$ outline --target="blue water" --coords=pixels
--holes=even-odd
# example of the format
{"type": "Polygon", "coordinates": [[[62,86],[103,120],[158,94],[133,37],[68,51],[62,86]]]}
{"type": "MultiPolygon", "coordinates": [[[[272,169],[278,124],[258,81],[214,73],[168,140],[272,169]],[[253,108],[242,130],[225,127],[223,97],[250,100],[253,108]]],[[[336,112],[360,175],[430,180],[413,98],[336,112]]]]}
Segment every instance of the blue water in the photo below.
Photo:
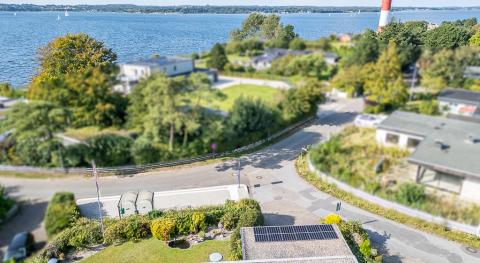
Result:
{"type": "MultiPolygon", "coordinates": [[[[19,12],[16,17],[12,13],[0,12],[0,82],[8,82],[16,86],[26,85],[35,73],[38,64],[36,52],[39,47],[43,46],[56,37],[69,33],[85,32],[104,42],[118,54],[118,62],[124,62],[157,54],[166,55],[185,54],[209,49],[215,42],[225,42],[228,38],[229,32],[234,28],[239,26],[246,15],[183,15],[103,13],[78,13],[72,12],[69,17],[64,17],[62,12],[19,12]],[[59,14],[62,20],[56,19],[59,14]]],[[[356,33],[361,32],[367,28],[373,29],[377,28],[378,13],[363,13],[358,15],[348,14],[298,14],[282,15],[282,22],[293,24],[296,28],[296,32],[306,39],[314,39],[334,33],[342,33],[347,32],[356,33]]],[[[459,10],[455,11],[422,11],[400,12],[395,13],[395,17],[401,21],[414,20],[426,20],[433,23],[439,23],[443,21],[476,17],[480,20],[480,10],[459,10]]]]}

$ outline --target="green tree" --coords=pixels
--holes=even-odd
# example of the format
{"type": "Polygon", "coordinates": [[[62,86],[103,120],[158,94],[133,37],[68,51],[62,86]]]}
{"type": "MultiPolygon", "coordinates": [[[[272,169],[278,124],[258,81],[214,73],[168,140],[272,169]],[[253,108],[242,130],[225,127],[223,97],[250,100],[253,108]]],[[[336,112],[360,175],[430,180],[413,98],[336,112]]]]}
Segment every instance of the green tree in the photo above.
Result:
{"type": "Polygon", "coordinates": [[[347,92],[351,96],[356,94],[361,95],[364,91],[365,78],[364,74],[365,70],[361,66],[353,65],[352,66],[340,69],[340,70],[335,76],[332,80],[331,84],[332,87],[337,89],[341,91],[347,92]]]}
{"type": "Polygon", "coordinates": [[[379,33],[378,38],[382,44],[386,48],[393,41],[397,46],[399,62],[403,68],[413,64],[417,61],[421,54],[422,35],[414,35],[415,30],[403,23],[396,22],[390,24],[383,29],[381,33],[379,33]]]}
{"type": "Polygon", "coordinates": [[[289,49],[296,50],[305,50],[306,48],[306,42],[301,39],[297,37],[291,41],[289,45],[289,49]]]}
{"type": "Polygon", "coordinates": [[[468,45],[471,34],[468,30],[463,27],[459,26],[449,23],[443,23],[442,25],[434,29],[430,30],[425,33],[424,42],[425,46],[435,52],[444,49],[454,49],[459,47],[468,45]]]}
{"type": "Polygon", "coordinates": [[[0,124],[2,130],[11,130],[16,142],[13,149],[14,158],[14,162],[21,164],[36,166],[44,166],[51,165],[54,160],[57,156],[61,147],[59,140],[55,137],[55,133],[62,131],[67,125],[67,121],[69,117],[69,112],[50,103],[44,102],[31,102],[27,104],[23,103],[17,104],[7,113],[6,120],[0,124]]]}
{"type": "Polygon", "coordinates": [[[480,48],[476,47],[462,47],[454,50],[447,49],[436,52],[425,52],[422,56],[419,62],[422,75],[422,85],[438,92],[443,89],[450,86],[460,88],[467,88],[467,79],[465,79],[464,74],[466,67],[471,66],[480,66],[480,48]]]}
{"type": "Polygon", "coordinates": [[[272,43],[273,47],[280,48],[289,48],[289,45],[292,40],[298,37],[294,30],[294,26],[289,24],[284,27],[281,27],[278,34],[276,38],[272,39],[272,43]]]}
{"type": "Polygon", "coordinates": [[[243,142],[250,141],[249,138],[256,139],[267,134],[274,124],[274,117],[272,112],[260,99],[254,100],[248,98],[240,97],[235,102],[233,107],[230,111],[225,124],[227,130],[228,138],[234,140],[242,139],[243,142]]]}
{"type": "Polygon", "coordinates": [[[304,117],[308,115],[316,112],[319,104],[324,101],[325,98],[323,93],[326,87],[319,81],[310,80],[303,85],[296,89],[291,89],[286,92],[283,99],[280,104],[281,109],[283,114],[283,118],[288,122],[295,121],[304,117]]]}
{"type": "Polygon", "coordinates": [[[261,32],[261,39],[265,40],[269,40],[274,39],[277,37],[279,32],[282,28],[282,26],[280,22],[280,17],[275,14],[271,14],[264,18],[263,23],[262,23],[260,28],[261,32]]]}
{"type": "Polygon", "coordinates": [[[15,92],[12,86],[7,83],[0,83],[0,96],[11,98],[15,97],[15,92]]]}
{"type": "Polygon", "coordinates": [[[227,56],[226,52],[222,44],[216,43],[218,44],[215,44],[210,53],[210,58],[207,63],[208,67],[214,68],[219,70],[223,70],[226,64],[229,62],[227,56]]]}
{"type": "Polygon", "coordinates": [[[469,41],[470,45],[470,46],[479,47],[480,47],[480,31],[479,31],[473,35],[470,39],[469,41]]]}
{"type": "Polygon", "coordinates": [[[380,53],[379,48],[379,41],[377,40],[377,36],[375,32],[371,30],[367,30],[356,42],[353,48],[351,53],[345,58],[345,63],[348,65],[364,65],[376,61],[380,53]]]}
{"type": "Polygon", "coordinates": [[[404,104],[408,98],[408,93],[405,86],[401,69],[401,65],[396,46],[394,42],[391,42],[385,51],[383,51],[377,62],[371,69],[367,76],[367,79],[365,85],[365,93],[368,95],[368,99],[375,102],[384,110],[396,109],[404,104]]]}
{"type": "Polygon", "coordinates": [[[116,67],[114,63],[117,55],[101,43],[85,34],[70,34],[54,40],[39,50],[40,64],[39,72],[33,79],[29,87],[29,99],[44,100],[52,102],[62,107],[71,107],[74,113],[72,123],[77,126],[92,125],[108,126],[122,122],[122,118],[114,115],[124,109],[118,107],[125,104],[114,102],[120,98],[112,93],[112,89],[116,75],[116,67]]]}

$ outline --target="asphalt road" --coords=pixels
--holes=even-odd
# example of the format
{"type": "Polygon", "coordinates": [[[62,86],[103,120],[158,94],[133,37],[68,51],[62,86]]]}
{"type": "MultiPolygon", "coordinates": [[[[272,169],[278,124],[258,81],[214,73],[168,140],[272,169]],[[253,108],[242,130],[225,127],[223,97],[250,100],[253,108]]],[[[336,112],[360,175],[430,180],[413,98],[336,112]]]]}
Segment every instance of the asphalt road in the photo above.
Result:
{"type": "MultiPolygon", "coordinates": [[[[294,162],[302,147],[320,142],[352,121],[360,105],[360,101],[340,101],[323,105],[317,123],[262,151],[241,158],[242,167],[241,178],[242,182],[250,186],[252,197],[260,202],[268,225],[275,225],[317,223],[319,218],[335,210],[337,199],[319,191],[302,180],[295,171],[294,162]]],[[[386,262],[469,263],[480,262],[480,253],[473,254],[458,244],[432,235],[421,232],[343,203],[340,213],[345,218],[361,221],[370,232],[371,240],[378,249],[387,254],[386,262]]],[[[217,164],[144,174],[131,177],[108,177],[99,179],[102,195],[117,195],[130,190],[144,189],[154,191],[168,190],[231,184],[237,182],[234,173],[235,162],[231,161],[217,164]]],[[[43,203],[50,198],[53,193],[59,191],[73,191],[78,198],[95,197],[95,185],[93,179],[85,178],[53,179],[48,180],[0,178],[0,184],[5,185],[12,196],[27,200],[35,200],[34,204],[43,203]]],[[[38,229],[38,222],[30,224],[32,214],[20,215],[7,222],[0,232],[0,246],[4,247],[13,229],[20,230],[38,229]]],[[[35,214],[41,213],[41,204],[35,214]]],[[[42,239],[41,233],[35,233],[42,239]]]]}

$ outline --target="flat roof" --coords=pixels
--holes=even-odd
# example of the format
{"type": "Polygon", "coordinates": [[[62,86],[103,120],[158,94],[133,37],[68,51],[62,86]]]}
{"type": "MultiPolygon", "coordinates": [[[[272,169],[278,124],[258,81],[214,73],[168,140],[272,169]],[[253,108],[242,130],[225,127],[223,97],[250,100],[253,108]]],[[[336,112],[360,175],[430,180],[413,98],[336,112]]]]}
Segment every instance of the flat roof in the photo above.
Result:
{"type": "Polygon", "coordinates": [[[379,129],[418,136],[424,138],[413,153],[408,159],[409,162],[429,167],[430,168],[459,176],[480,178],[480,123],[466,121],[441,117],[437,117],[407,112],[397,111],[392,114],[378,126],[379,129]]]}
{"type": "Polygon", "coordinates": [[[455,103],[460,103],[474,105],[480,105],[480,92],[477,92],[464,89],[459,89],[449,88],[444,90],[438,95],[438,99],[441,101],[445,101],[455,103]]]}
{"type": "MultiPolygon", "coordinates": [[[[241,228],[242,248],[245,262],[314,262],[337,263],[357,263],[357,261],[336,225],[331,225],[338,238],[317,240],[313,239],[309,240],[276,241],[262,242],[261,239],[256,240],[255,235],[255,231],[268,231],[268,229],[275,228],[267,226],[263,227],[247,227],[241,228]]],[[[307,226],[285,226],[288,227],[309,227],[307,226]]],[[[317,226],[324,226],[322,225],[314,225],[317,226]]]]}
{"type": "Polygon", "coordinates": [[[174,64],[181,62],[193,62],[193,60],[189,58],[176,57],[168,56],[161,56],[159,57],[154,57],[152,58],[139,60],[126,63],[124,64],[128,65],[149,66],[149,67],[164,66],[174,64]]]}

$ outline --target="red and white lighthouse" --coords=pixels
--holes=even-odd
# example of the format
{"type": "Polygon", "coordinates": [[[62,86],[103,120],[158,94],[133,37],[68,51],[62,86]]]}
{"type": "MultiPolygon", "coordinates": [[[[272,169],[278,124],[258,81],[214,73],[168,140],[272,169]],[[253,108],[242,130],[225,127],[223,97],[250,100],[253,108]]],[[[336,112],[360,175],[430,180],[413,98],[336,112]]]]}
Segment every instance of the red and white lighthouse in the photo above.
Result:
{"type": "Polygon", "coordinates": [[[380,18],[379,22],[378,31],[381,32],[383,27],[385,27],[390,22],[391,4],[392,0],[382,0],[382,5],[381,9],[380,18]]]}

